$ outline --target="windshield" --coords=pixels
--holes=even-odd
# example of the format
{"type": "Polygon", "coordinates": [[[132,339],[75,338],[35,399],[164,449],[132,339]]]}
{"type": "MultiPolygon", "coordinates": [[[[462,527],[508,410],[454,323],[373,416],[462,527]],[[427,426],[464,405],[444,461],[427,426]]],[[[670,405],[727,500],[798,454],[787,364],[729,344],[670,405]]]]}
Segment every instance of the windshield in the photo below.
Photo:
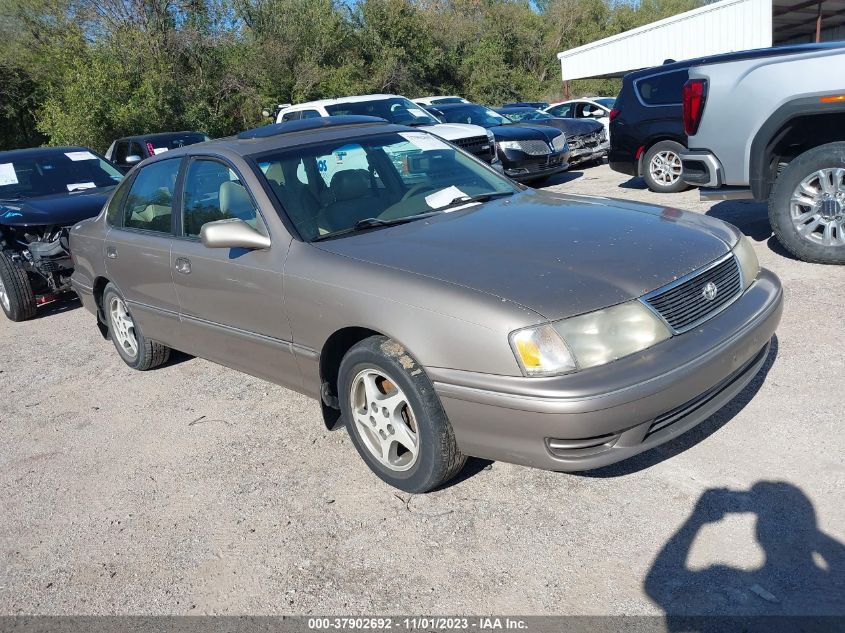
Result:
{"type": "Polygon", "coordinates": [[[362,115],[380,117],[392,123],[411,126],[434,125],[439,123],[436,119],[420,107],[407,99],[400,97],[385,99],[377,99],[370,101],[362,101],[330,105],[326,105],[326,111],[331,115],[362,115]]]}
{"type": "Polygon", "coordinates": [[[431,102],[433,104],[446,104],[463,103],[466,101],[460,97],[443,97],[441,98],[432,99],[431,102]]]}
{"type": "Polygon", "coordinates": [[[479,105],[466,105],[466,106],[451,108],[444,108],[438,111],[442,113],[442,117],[446,122],[453,123],[462,123],[479,125],[486,128],[497,126],[511,124],[510,120],[490,109],[479,105]]]}
{"type": "Polygon", "coordinates": [[[545,120],[553,118],[552,116],[538,110],[530,109],[526,109],[510,110],[503,113],[508,119],[515,122],[537,120],[545,120]]]}
{"type": "Polygon", "coordinates": [[[146,139],[146,143],[151,155],[193,144],[209,141],[210,139],[207,135],[196,132],[189,132],[185,133],[175,133],[171,135],[157,135],[146,139]]]}
{"type": "Polygon", "coordinates": [[[19,154],[9,162],[0,155],[0,198],[5,199],[25,198],[73,192],[91,188],[111,186],[119,182],[123,176],[120,172],[104,159],[87,150],[57,150],[46,152],[40,151],[27,154],[19,154]]]}
{"type": "Polygon", "coordinates": [[[596,102],[609,109],[613,109],[615,105],[616,99],[608,97],[606,98],[597,98],[592,100],[596,102]]]}
{"type": "Polygon", "coordinates": [[[433,135],[421,130],[344,139],[254,157],[261,173],[277,196],[288,216],[304,239],[311,241],[351,230],[362,221],[374,219],[386,222],[397,221],[445,210],[467,197],[509,195],[518,191],[512,183],[482,163],[433,135]]]}

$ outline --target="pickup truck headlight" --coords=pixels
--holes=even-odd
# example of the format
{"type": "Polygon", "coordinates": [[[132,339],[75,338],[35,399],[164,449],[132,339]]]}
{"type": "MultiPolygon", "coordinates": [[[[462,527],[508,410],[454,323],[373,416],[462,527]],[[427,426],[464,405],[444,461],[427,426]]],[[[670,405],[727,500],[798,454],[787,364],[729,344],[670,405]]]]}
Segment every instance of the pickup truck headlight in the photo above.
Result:
{"type": "Polygon", "coordinates": [[[542,376],[557,375],[605,364],[650,347],[670,337],[671,333],[664,323],[637,299],[619,305],[552,323],[516,331],[511,334],[511,345],[525,376],[542,376]]]}
{"type": "Polygon", "coordinates": [[[760,265],[752,244],[749,238],[743,235],[733,250],[741,271],[744,285],[743,290],[747,289],[754,281],[757,277],[760,271],[760,265]]]}

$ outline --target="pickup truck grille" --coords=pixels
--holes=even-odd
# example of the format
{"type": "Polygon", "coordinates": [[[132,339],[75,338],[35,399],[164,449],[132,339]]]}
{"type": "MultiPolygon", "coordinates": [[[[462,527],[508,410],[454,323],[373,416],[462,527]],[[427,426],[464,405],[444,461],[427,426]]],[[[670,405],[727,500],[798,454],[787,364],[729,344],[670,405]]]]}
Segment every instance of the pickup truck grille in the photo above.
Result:
{"type": "Polygon", "coordinates": [[[733,302],[743,292],[739,267],[733,254],[702,270],[697,271],[664,289],[660,289],[644,297],[643,301],[659,314],[676,333],[683,332],[712,317],[733,302]]]}
{"type": "Polygon", "coordinates": [[[479,136],[453,140],[451,142],[484,161],[488,163],[492,162],[494,155],[494,150],[493,143],[486,136],[479,136]]]}

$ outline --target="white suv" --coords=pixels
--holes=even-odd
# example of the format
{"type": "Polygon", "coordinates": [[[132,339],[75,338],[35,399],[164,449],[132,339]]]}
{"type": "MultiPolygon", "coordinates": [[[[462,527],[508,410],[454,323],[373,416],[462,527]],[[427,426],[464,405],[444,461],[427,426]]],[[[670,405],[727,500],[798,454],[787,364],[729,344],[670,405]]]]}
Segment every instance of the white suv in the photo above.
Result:
{"type": "Polygon", "coordinates": [[[495,143],[492,133],[480,126],[467,124],[442,123],[418,105],[402,96],[387,94],[376,94],[372,95],[355,96],[307,102],[286,107],[279,110],[276,116],[277,123],[309,118],[342,115],[362,115],[380,117],[392,123],[420,128],[449,141],[488,163],[495,162],[495,143]]]}

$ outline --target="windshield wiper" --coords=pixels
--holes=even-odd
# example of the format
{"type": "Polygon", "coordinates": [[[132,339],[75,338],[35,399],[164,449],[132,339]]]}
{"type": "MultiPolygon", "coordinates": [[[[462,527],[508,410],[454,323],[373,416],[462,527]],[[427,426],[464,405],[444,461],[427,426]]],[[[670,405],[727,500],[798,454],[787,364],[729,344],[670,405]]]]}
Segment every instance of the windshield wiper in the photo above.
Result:
{"type": "Polygon", "coordinates": [[[378,228],[402,224],[434,215],[440,211],[438,210],[404,217],[391,219],[387,220],[373,217],[360,220],[350,227],[315,237],[312,242],[319,241],[343,235],[362,231],[373,228],[378,228]]]}
{"type": "Polygon", "coordinates": [[[496,192],[474,195],[475,196],[464,195],[456,197],[446,205],[438,208],[439,211],[466,204],[486,202],[495,199],[513,195],[517,192],[511,191],[507,191],[505,192],[496,192]]]}

